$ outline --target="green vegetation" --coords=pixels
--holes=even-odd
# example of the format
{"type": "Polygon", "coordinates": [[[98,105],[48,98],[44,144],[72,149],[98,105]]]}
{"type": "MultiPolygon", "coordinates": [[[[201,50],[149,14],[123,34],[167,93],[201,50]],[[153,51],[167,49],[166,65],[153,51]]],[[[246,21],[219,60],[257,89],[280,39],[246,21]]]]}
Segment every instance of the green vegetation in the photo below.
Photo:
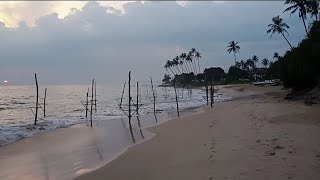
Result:
{"type": "Polygon", "coordinates": [[[272,23],[268,25],[267,34],[271,34],[270,39],[276,33],[281,35],[288,44],[290,48],[282,57],[276,51],[273,56],[274,62],[266,58],[261,59],[262,68],[257,66],[259,60],[258,56],[254,55],[250,59],[237,61],[236,54],[240,52],[239,42],[230,41],[227,46],[227,53],[233,53],[235,64],[230,67],[227,74],[223,69],[216,67],[207,68],[201,72],[199,59],[202,58],[199,51],[197,51],[193,48],[187,53],[183,53],[172,60],[168,60],[165,67],[169,75],[166,74],[163,80],[164,84],[168,85],[172,84],[173,80],[176,80],[177,84],[181,86],[203,86],[206,81],[213,81],[217,84],[244,83],[255,81],[270,79],[280,79],[285,87],[295,90],[306,89],[312,88],[320,84],[320,43],[319,0],[288,0],[283,3],[290,6],[283,11],[291,14],[298,13],[299,17],[302,21],[306,35],[306,37],[295,47],[290,43],[287,37],[290,35],[287,30],[291,27],[278,15],[272,18],[272,23]],[[308,14],[313,20],[308,29],[306,23],[308,18],[308,14]]]}
{"type": "Polygon", "coordinates": [[[275,77],[279,77],[283,82],[285,87],[292,88],[297,90],[307,88],[312,88],[319,84],[320,76],[320,70],[319,72],[320,64],[320,52],[319,54],[320,46],[320,21],[314,21],[312,27],[309,32],[306,38],[299,43],[298,47],[296,47],[291,50],[287,51],[283,57],[279,57],[279,60],[272,64],[270,68],[270,74],[275,77]]]}

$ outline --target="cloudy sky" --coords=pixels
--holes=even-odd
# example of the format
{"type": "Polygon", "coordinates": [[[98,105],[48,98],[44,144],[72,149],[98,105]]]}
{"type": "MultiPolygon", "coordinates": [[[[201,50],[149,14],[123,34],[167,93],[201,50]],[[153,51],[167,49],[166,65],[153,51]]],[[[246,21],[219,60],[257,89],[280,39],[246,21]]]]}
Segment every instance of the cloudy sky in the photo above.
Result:
{"type": "Polygon", "coordinates": [[[247,59],[256,54],[260,59],[267,58],[271,60],[274,52],[284,53],[289,47],[281,36],[277,35],[270,39],[270,35],[266,34],[267,27],[274,15],[279,15],[291,26],[288,39],[295,46],[304,36],[303,25],[297,16],[282,13],[285,8],[282,1],[270,1],[264,2],[254,1],[192,2],[188,1],[184,2],[131,2],[119,1],[87,2],[83,1],[75,2],[52,1],[42,2],[0,2],[0,82],[7,79],[14,84],[33,84],[33,73],[37,72],[41,82],[50,84],[87,83],[94,77],[101,81],[111,83],[122,82],[126,79],[127,73],[130,69],[134,77],[143,81],[151,75],[157,80],[161,80],[165,71],[163,67],[166,60],[173,58],[177,55],[194,47],[202,53],[202,67],[219,66],[226,70],[234,63],[233,55],[226,52],[226,45],[232,40],[239,41],[241,49],[238,59],[247,59]]]}

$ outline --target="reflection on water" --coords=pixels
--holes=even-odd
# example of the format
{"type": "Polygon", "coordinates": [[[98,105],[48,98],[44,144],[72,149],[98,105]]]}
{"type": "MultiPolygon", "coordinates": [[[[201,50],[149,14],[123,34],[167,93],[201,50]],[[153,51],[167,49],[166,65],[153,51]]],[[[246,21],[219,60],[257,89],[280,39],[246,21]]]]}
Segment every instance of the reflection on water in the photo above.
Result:
{"type": "MultiPolygon", "coordinates": [[[[0,146],[6,144],[10,143],[22,138],[32,136],[38,133],[59,128],[64,128],[72,125],[86,122],[85,113],[85,109],[80,101],[86,101],[86,94],[88,90],[88,86],[84,85],[51,85],[49,86],[40,86],[40,97],[43,97],[45,87],[48,89],[47,95],[46,118],[43,118],[43,114],[40,110],[39,118],[37,126],[33,126],[34,117],[29,108],[35,106],[35,87],[31,86],[0,86],[0,146]]],[[[112,119],[121,118],[125,116],[119,108],[115,100],[121,96],[122,85],[117,86],[113,85],[101,85],[97,84],[97,98],[98,102],[97,111],[94,115],[94,119],[100,121],[105,120],[107,121],[112,119]]],[[[176,103],[170,100],[175,97],[173,88],[169,88],[155,87],[157,94],[157,101],[156,108],[157,112],[174,109],[176,103]]],[[[204,94],[203,90],[197,89],[192,89],[192,99],[188,97],[187,91],[180,91],[179,106],[181,109],[185,108],[202,106],[206,103],[202,97],[204,94]]],[[[139,114],[144,115],[153,112],[153,105],[148,98],[146,93],[151,87],[147,85],[143,85],[140,90],[141,94],[141,103],[143,104],[139,109],[139,114]]],[[[127,94],[124,94],[124,98],[128,99],[127,94]]],[[[157,114],[154,119],[157,123],[157,114]]],[[[135,89],[133,87],[133,95],[135,89]]]]}

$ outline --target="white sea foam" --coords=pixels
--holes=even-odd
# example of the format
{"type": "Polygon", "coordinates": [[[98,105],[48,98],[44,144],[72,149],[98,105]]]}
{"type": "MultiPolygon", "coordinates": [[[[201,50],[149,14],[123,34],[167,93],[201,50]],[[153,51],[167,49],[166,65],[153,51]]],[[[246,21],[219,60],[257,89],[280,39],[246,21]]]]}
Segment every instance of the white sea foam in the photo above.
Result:
{"type": "MultiPolygon", "coordinates": [[[[34,106],[34,88],[31,86],[13,86],[9,87],[0,87],[0,146],[6,144],[11,143],[19,139],[32,136],[39,133],[60,128],[65,128],[77,124],[89,121],[85,117],[85,110],[80,101],[85,99],[85,95],[87,90],[87,86],[48,86],[48,94],[47,117],[42,119],[42,112],[40,111],[38,123],[35,127],[33,124],[34,118],[30,108],[34,106]]],[[[105,121],[125,117],[124,113],[119,108],[115,100],[121,96],[120,91],[121,87],[97,86],[98,94],[97,112],[94,111],[94,120],[99,121],[105,121]]],[[[193,89],[189,91],[186,89],[177,89],[179,94],[179,109],[194,108],[203,106],[207,103],[204,98],[205,91],[198,89],[193,89]],[[191,98],[189,93],[192,93],[191,98]]],[[[156,90],[156,108],[157,112],[171,110],[176,108],[175,99],[175,94],[173,88],[165,88],[158,87],[156,90]]],[[[144,115],[153,112],[153,105],[150,99],[152,99],[150,86],[142,86],[141,94],[139,99],[143,104],[139,110],[139,115],[144,115]]],[[[222,94],[216,93],[215,99],[217,102],[231,99],[222,94]]],[[[123,103],[126,104],[125,99],[123,103]]]]}

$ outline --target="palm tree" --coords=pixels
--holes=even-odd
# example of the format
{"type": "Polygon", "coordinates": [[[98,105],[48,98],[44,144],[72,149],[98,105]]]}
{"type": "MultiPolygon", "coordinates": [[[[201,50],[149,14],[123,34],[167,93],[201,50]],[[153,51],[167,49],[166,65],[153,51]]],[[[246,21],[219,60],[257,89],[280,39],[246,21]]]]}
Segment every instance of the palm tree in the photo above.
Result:
{"type": "Polygon", "coordinates": [[[186,53],[182,53],[179,57],[181,60],[185,62],[186,63],[182,63],[185,65],[185,68],[188,74],[190,72],[186,59],[186,55],[187,57],[186,53]]]}
{"type": "Polygon", "coordinates": [[[259,58],[255,55],[254,55],[251,60],[252,60],[254,64],[253,63],[253,68],[257,67],[256,66],[256,64],[259,60],[259,58]]]}
{"type": "Polygon", "coordinates": [[[241,59],[240,64],[242,70],[246,70],[247,68],[246,64],[244,60],[242,60],[241,59]]]}
{"type": "Polygon", "coordinates": [[[166,66],[164,66],[166,70],[169,68],[174,78],[175,74],[172,69],[171,66],[172,66],[171,61],[168,60],[165,65],[166,66]]]}
{"type": "Polygon", "coordinates": [[[179,62],[175,57],[172,61],[173,66],[174,66],[179,74],[181,74],[181,72],[179,68],[178,69],[179,62]]]}
{"type": "Polygon", "coordinates": [[[203,58],[202,57],[199,51],[198,50],[195,54],[195,56],[197,59],[198,63],[199,73],[201,73],[200,67],[199,58],[203,58]]]}
{"type": "MultiPolygon", "coordinates": [[[[197,52],[195,48],[192,48],[191,50],[192,56],[190,57],[197,57],[195,56],[197,52]]],[[[200,72],[197,72],[197,66],[195,61],[193,61],[195,72],[197,74],[200,72]]]]}
{"type": "Polygon", "coordinates": [[[284,32],[288,34],[289,35],[286,29],[289,29],[289,27],[284,21],[283,23],[283,19],[278,16],[276,16],[272,18],[272,22],[274,23],[268,25],[269,28],[270,26],[270,29],[266,31],[268,32],[266,33],[271,33],[270,39],[275,32],[276,32],[282,35],[287,42],[291,48],[292,49],[293,49],[292,45],[290,43],[286,37],[285,38],[284,32]]]}
{"type": "Polygon", "coordinates": [[[265,59],[262,59],[262,65],[266,68],[269,63],[269,60],[267,58],[263,58],[265,59]]]}
{"type": "Polygon", "coordinates": [[[186,61],[187,62],[188,62],[190,66],[190,71],[191,69],[190,74],[193,70],[192,69],[192,57],[188,54],[185,59],[186,61]]]}
{"type": "Polygon", "coordinates": [[[285,9],[284,12],[291,11],[290,14],[290,15],[296,13],[294,12],[299,11],[299,17],[302,19],[303,23],[306,33],[307,35],[308,33],[307,27],[305,21],[307,18],[307,10],[310,3],[310,0],[286,0],[284,4],[291,4],[291,6],[285,9]]]}
{"type": "Polygon", "coordinates": [[[184,62],[183,61],[181,58],[179,61],[179,64],[182,70],[182,73],[185,73],[186,71],[183,67],[184,62]]]}
{"type": "Polygon", "coordinates": [[[319,6],[319,2],[316,0],[312,0],[308,3],[307,8],[307,12],[310,13],[311,17],[311,18],[315,17],[315,20],[318,21],[319,15],[319,11],[320,7],[319,6]]]}
{"type": "Polygon", "coordinates": [[[196,74],[196,72],[195,61],[193,61],[194,53],[196,51],[192,51],[196,49],[192,48],[193,49],[188,52],[188,56],[190,57],[190,61],[193,72],[196,74]]]}
{"type": "Polygon", "coordinates": [[[280,57],[279,53],[277,52],[275,52],[273,58],[278,60],[280,57]]]}
{"type": "Polygon", "coordinates": [[[236,62],[235,67],[240,68],[241,68],[241,63],[240,62],[236,62]]]}
{"type": "Polygon", "coordinates": [[[239,52],[240,52],[240,46],[237,45],[238,43],[239,42],[231,41],[227,47],[228,49],[227,48],[228,53],[234,52],[232,53],[234,53],[235,63],[236,65],[236,55],[235,54],[239,52]]]}
{"type": "Polygon", "coordinates": [[[249,60],[246,60],[245,65],[247,68],[247,70],[252,70],[254,67],[254,63],[251,59],[247,59],[249,60]]]}

